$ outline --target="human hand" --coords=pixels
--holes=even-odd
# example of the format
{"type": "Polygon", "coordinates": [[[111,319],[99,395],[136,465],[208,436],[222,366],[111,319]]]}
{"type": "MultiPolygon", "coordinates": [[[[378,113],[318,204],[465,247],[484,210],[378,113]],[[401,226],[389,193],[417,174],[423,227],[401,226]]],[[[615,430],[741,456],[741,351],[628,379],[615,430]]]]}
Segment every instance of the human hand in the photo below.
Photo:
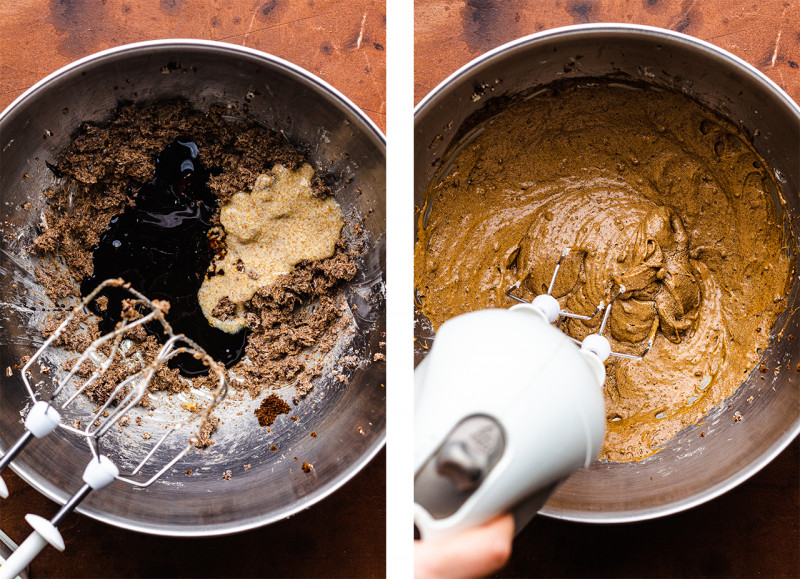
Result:
{"type": "Polygon", "coordinates": [[[424,541],[415,541],[414,564],[415,579],[463,579],[483,577],[500,569],[507,563],[511,553],[511,546],[514,534],[514,522],[511,514],[505,514],[483,525],[443,539],[424,541]]]}

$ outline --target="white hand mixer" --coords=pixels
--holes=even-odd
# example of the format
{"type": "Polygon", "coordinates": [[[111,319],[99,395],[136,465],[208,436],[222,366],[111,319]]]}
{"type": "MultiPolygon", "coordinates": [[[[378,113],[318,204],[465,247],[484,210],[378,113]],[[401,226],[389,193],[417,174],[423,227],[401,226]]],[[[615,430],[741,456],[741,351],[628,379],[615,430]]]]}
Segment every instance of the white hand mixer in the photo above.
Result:
{"type": "Polygon", "coordinates": [[[428,354],[415,371],[415,447],[414,520],[422,540],[446,537],[488,521],[504,512],[514,512],[517,531],[526,525],[560,483],[573,472],[588,465],[600,452],[605,431],[605,410],[602,388],[605,378],[604,361],[611,355],[635,359],[640,357],[613,352],[603,333],[614,301],[627,290],[621,285],[607,305],[601,302],[590,317],[562,311],[558,301],[551,295],[566,249],[557,262],[548,291],[528,302],[510,293],[520,286],[517,282],[506,294],[520,303],[508,309],[480,310],[455,317],[441,325],[428,354]],[[599,329],[579,342],[552,326],[561,316],[590,320],[605,310],[599,329]]]}
{"type": "MultiPolygon", "coordinates": [[[[50,520],[29,513],[25,519],[35,530],[5,561],[0,556],[0,579],[12,579],[22,572],[48,543],[60,551],[66,547],[57,526],[94,490],[101,489],[116,480],[138,487],[148,487],[194,448],[213,410],[227,395],[228,383],[225,370],[191,339],[174,333],[165,318],[169,306],[166,302],[150,300],[120,279],[111,279],[103,282],[74,309],[22,368],[22,378],[33,404],[24,422],[26,430],[0,459],[0,474],[33,438],[43,438],[58,427],[84,439],[93,455],[83,473],[83,485],[50,520]],[[172,423],[148,447],[138,440],[132,452],[144,455],[130,471],[123,474],[108,456],[120,450],[111,445],[99,451],[105,435],[141,402],[158,370],[178,355],[190,355],[203,362],[216,377],[216,388],[204,397],[205,403],[201,409],[191,405],[183,418],[172,423]],[[34,371],[49,375],[49,370],[42,359],[88,304],[108,288],[120,288],[131,296],[123,302],[123,318],[115,330],[94,340],[78,358],[64,377],[60,379],[46,401],[41,399],[31,382],[34,371]],[[79,422],[85,425],[82,429],[75,418],[71,424],[61,416],[73,407],[80,394],[102,379],[112,367],[122,365],[132,368],[130,372],[113,387],[105,403],[79,422]],[[125,356],[129,345],[126,341],[133,331],[147,324],[154,324],[163,331],[166,341],[152,360],[146,361],[135,355],[125,356]],[[186,443],[170,460],[145,480],[140,480],[144,469],[167,439],[185,435],[186,443]],[[88,364],[94,369],[88,378],[81,380],[88,364]]],[[[0,500],[8,497],[8,489],[0,477],[0,500]]]]}

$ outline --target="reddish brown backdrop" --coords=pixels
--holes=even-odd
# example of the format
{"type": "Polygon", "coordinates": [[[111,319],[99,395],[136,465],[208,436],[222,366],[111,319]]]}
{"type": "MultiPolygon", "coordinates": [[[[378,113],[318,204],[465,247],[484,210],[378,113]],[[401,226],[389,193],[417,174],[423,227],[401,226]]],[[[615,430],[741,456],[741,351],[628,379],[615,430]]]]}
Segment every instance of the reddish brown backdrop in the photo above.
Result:
{"type": "MultiPolygon", "coordinates": [[[[168,37],[204,38],[246,45],[282,57],[321,77],[349,97],[381,127],[385,128],[385,3],[381,0],[66,0],[0,0],[0,110],[48,73],[91,53],[125,43],[168,37]]],[[[152,537],[114,528],[74,514],[61,527],[68,548],[62,554],[48,547],[31,566],[33,578],[56,577],[379,577],[385,574],[385,456],[383,452],[352,481],[326,500],[286,521],[253,531],[221,538],[184,540],[152,537]]],[[[20,543],[31,530],[22,518],[28,511],[50,518],[58,508],[15,476],[4,474],[11,490],[11,499],[0,503],[0,528],[20,543]]]]}

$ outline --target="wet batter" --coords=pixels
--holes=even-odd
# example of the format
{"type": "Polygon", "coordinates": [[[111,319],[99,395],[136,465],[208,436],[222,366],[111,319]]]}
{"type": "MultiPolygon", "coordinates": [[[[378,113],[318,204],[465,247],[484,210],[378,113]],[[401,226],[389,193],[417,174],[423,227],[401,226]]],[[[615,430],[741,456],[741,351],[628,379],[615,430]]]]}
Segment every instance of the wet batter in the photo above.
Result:
{"type": "MultiPolygon", "coordinates": [[[[607,303],[623,284],[626,290],[613,306],[606,334],[614,350],[640,356],[651,339],[654,346],[640,362],[610,357],[605,386],[607,432],[600,458],[616,461],[639,460],[651,454],[685,426],[694,423],[733,392],[756,365],[776,317],[785,307],[793,253],[783,233],[781,211],[773,201],[778,188],[768,168],[737,128],[681,94],[651,88],[600,82],[566,85],[514,103],[484,123],[452,161],[445,177],[427,192],[415,253],[415,280],[421,308],[435,328],[449,318],[471,310],[513,305],[504,291],[520,281],[519,296],[528,299],[546,291],[560,253],[570,247],[553,292],[566,310],[589,316],[601,301],[607,303]]],[[[579,339],[598,328],[600,315],[589,321],[569,320],[562,329],[579,339]]]]}

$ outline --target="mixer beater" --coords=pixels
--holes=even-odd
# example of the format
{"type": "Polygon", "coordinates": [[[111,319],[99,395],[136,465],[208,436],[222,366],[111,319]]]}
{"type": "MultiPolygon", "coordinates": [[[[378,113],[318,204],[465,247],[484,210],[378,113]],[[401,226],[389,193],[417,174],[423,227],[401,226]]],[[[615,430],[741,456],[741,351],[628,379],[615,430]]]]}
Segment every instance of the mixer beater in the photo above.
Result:
{"type": "Polygon", "coordinates": [[[608,303],[601,301],[590,315],[582,315],[562,309],[556,298],[552,294],[562,262],[572,250],[568,247],[563,250],[557,262],[549,285],[546,293],[538,295],[530,302],[514,294],[522,284],[518,281],[505,292],[508,297],[521,304],[527,304],[541,311],[552,325],[566,318],[578,319],[585,321],[593,320],[600,313],[605,311],[597,332],[587,335],[582,341],[567,335],[570,340],[584,348],[591,350],[604,361],[610,356],[633,360],[641,360],[652,348],[656,332],[658,328],[658,320],[653,326],[642,354],[638,356],[620,352],[611,351],[609,341],[603,336],[614,302],[628,291],[626,286],[620,284],[608,303]]]}
{"type": "MultiPolygon", "coordinates": [[[[61,551],[65,546],[57,527],[92,491],[105,487],[115,480],[137,487],[148,487],[198,445],[213,410],[227,396],[228,382],[224,368],[209,356],[196,342],[181,334],[174,334],[165,316],[169,309],[168,302],[149,299],[120,279],[109,279],[101,283],[73,310],[22,368],[22,378],[32,404],[25,421],[25,431],[0,459],[0,474],[33,438],[43,438],[58,427],[86,441],[92,456],[83,473],[83,485],[50,520],[29,513],[25,519],[35,530],[4,563],[0,557],[0,579],[16,577],[48,543],[61,551]],[[209,393],[203,393],[203,407],[192,404],[183,405],[182,418],[173,417],[162,435],[154,439],[150,446],[120,441],[119,436],[110,444],[102,444],[114,425],[120,427],[129,420],[128,414],[141,403],[157,373],[178,355],[189,355],[202,362],[216,379],[216,387],[209,393]],[[46,377],[50,372],[46,359],[85,308],[109,288],[129,295],[122,302],[122,319],[114,330],[95,339],[79,356],[45,399],[44,379],[32,385],[34,372],[46,377]],[[167,339],[150,361],[131,349],[131,335],[142,330],[146,324],[152,333],[156,327],[167,339]],[[104,403],[97,409],[76,417],[75,402],[80,395],[105,380],[111,382],[111,389],[104,403]],[[144,473],[158,451],[169,438],[185,437],[186,443],[147,478],[144,473]],[[135,466],[122,473],[110,456],[129,461],[134,456],[135,466]],[[71,411],[72,424],[63,416],[71,411]]],[[[0,477],[0,499],[8,498],[8,490],[0,477]]]]}

